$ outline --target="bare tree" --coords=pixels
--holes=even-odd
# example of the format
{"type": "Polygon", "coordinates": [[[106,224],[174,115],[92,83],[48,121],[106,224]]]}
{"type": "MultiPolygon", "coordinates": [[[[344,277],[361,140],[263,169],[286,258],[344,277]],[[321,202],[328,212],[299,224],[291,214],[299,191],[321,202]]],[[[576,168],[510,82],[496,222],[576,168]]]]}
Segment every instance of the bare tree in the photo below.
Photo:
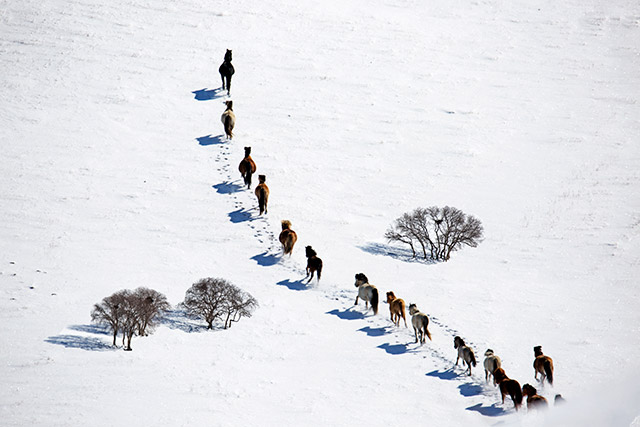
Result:
{"type": "Polygon", "coordinates": [[[226,329],[231,327],[231,322],[238,322],[243,317],[251,317],[252,313],[258,306],[258,302],[253,296],[237,287],[235,285],[229,284],[226,290],[226,297],[223,305],[223,309],[226,315],[224,328],[226,329]]]}
{"type": "Polygon", "coordinates": [[[92,321],[109,326],[113,333],[113,345],[115,346],[118,332],[122,332],[122,344],[125,350],[130,351],[132,337],[137,334],[141,336],[148,335],[152,330],[160,316],[170,307],[164,295],[152,289],[141,287],[132,292],[128,290],[121,290],[108,297],[104,298],[101,303],[95,304],[91,314],[92,321]]]}
{"type": "Polygon", "coordinates": [[[112,329],[113,337],[113,345],[116,346],[116,341],[117,335],[120,329],[123,318],[124,303],[128,292],[123,290],[115,293],[113,295],[106,297],[99,303],[95,304],[91,313],[91,317],[93,322],[107,326],[112,329]]]}
{"type": "Polygon", "coordinates": [[[135,300],[135,302],[139,318],[138,321],[138,329],[137,334],[141,336],[149,335],[150,331],[154,328],[165,312],[170,309],[170,305],[167,300],[165,295],[154,290],[144,287],[139,287],[134,291],[132,295],[135,300]]]}
{"type": "Polygon", "coordinates": [[[182,304],[185,308],[188,314],[195,317],[203,317],[207,324],[208,329],[212,329],[214,321],[223,315],[224,311],[224,302],[226,297],[227,287],[231,284],[222,278],[205,278],[192,285],[186,292],[185,299],[182,304]]]}
{"type": "Polygon", "coordinates": [[[428,208],[417,208],[413,212],[404,214],[395,221],[385,234],[388,241],[396,241],[410,245],[414,257],[417,257],[416,250],[416,244],[421,246],[423,258],[439,261],[449,261],[452,252],[464,246],[476,247],[483,238],[483,228],[481,223],[477,218],[465,214],[457,208],[447,206],[443,208],[433,206],[428,208]]]}

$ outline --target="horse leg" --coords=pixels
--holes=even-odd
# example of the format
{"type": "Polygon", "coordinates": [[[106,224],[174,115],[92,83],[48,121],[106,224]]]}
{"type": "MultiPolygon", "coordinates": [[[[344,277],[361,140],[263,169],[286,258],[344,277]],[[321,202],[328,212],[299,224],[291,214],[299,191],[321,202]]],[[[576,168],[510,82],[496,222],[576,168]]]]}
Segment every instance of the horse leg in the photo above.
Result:
{"type": "Polygon", "coordinates": [[[225,88],[225,82],[224,75],[221,73],[222,86],[222,90],[226,89],[225,88]]]}
{"type": "Polygon", "coordinates": [[[230,95],[230,90],[232,75],[229,75],[227,78],[227,90],[229,97],[230,95]]]}

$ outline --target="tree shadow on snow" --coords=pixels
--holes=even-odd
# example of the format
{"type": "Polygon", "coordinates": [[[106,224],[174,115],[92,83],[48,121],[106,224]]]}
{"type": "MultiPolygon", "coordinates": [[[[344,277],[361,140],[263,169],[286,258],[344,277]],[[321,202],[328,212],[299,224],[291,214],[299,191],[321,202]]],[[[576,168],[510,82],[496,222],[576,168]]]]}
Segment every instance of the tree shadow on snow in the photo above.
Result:
{"type": "Polygon", "coordinates": [[[228,215],[232,223],[239,223],[244,222],[253,221],[258,218],[252,216],[251,212],[254,208],[247,209],[245,208],[241,208],[236,210],[229,213],[228,215]]]}
{"type": "Polygon", "coordinates": [[[477,404],[466,408],[466,410],[479,412],[481,415],[493,417],[500,416],[506,414],[506,411],[495,403],[489,406],[484,406],[480,403],[477,404]]]}
{"type": "Polygon", "coordinates": [[[425,260],[421,258],[414,258],[411,249],[403,248],[380,243],[369,243],[357,247],[365,252],[369,253],[373,255],[386,256],[405,262],[417,262],[425,264],[435,264],[435,261],[429,259],[425,260]]]}
{"type": "Polygon", "coordinates": [[[88,351],[112,351],[118,349],[98,338],[74,335],[58,335],[45,339],[45,342],[57,345],[61,345],[67,348],[81,349],[88,351]]]}
{"type": "Polygon", "coordinates": [[[199,137],[195,139],[199,142],[200,146],[218,145],[226,143],[226,140],[224,135],[218,135],[214,136],[210,135],[206,135],[208,136],[199,137]]]}
{"type": "Polygon", "coordinates": [[[333,310],[328,312],[325,314],[329,314],[334,315],[344,320],[352,320],[363,319],[365,318],[364,314],[356,310],[351,309],[343,310],[345,311],[340,311],[336,309],[333,310]]]}
{"type": "Polygon", "coordinates": [[[201,101],[205,101],[225,96],[225,92],[221,88],[209,89],[205,88],[191,92],[194,94],[196,100],[201,101]]]}
{"type": "Polygon", "coordinates": [[[103,325],[97,325],[91,324],[87,325],[72,325],[67,328],[76,331],[94,334],[101,335],[111,335],[111,331],[103,325]]]}
{"type": "Polygon", "coordinates": [[[182,310],[171,310],[166,312],[161,322],[165,326],[171,329],[174,329],[189,333],[197,333],[206,331],[207,329],[206,325],[197,322],[188,317],[186,313],[182,310]]]}
{"type": "Polygon", "coordinates": [[[281,281],[277,283],[277,285],[284,286],[290,289],[291,290],[299,291],[308,290],[309,288],[303,279],[296,281],[292,282],[287,279],[281,281]]]}
{"type": "Polygon", "coordinates": [[[234,182],[224,181],[224,182],[212,186],[218,193],[223,194],[231,194],[236,193],[241,191],[244,187],[239,185],[234,182]]]}
{"type": "Polygon", "coordinates": [[[255,261],[261,266],[266,266],[264,267],[272,266],[278,263],[280,258],[281,257],[275,256],[277,255],[270,254],[266,251],[262,253],[251,257],[251,259],[255,261]]]}

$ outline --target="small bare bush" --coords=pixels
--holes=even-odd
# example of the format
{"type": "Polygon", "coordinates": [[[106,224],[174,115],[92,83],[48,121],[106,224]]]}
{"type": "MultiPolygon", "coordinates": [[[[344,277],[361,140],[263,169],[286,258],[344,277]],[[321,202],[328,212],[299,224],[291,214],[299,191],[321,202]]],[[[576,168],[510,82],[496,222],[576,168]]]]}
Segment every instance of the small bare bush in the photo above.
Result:
{"type": "Polygon", "coordinates": [[[241,317],[251,317],[252,312],[258,305],[257,301],[249,294],[224,279],[218,278],[204,278],[193,285],[187,291],[182,305],[190,316],[195,317],[203,318],[207,324],[208,329],[213,329],[213,322],[219,319],[224,319],[224,325],[225,329],[231,326],[231,323],[239,321],[241,317]]]}
{"type": "Polygon", "coordinates": [[[385,234],[385,238],[389,241],[401,242],[410,246],[414,259],[420,254],[425,260],[448,261],[452,252],[458,250],[464,246],[476,247],[482,241],[483,229],[481,222],[471,215],[467,215],[457,208],[446,206],[442,208],[433,206],[428,208],[418,208],[397,218],[385,234]]]}

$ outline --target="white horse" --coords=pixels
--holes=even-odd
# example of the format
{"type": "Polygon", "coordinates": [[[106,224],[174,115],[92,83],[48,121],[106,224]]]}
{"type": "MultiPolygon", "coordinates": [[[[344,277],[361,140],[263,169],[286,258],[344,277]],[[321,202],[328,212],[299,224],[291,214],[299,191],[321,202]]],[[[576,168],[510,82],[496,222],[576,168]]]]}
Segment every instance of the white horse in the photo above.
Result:
{"type": "Polygon", "coordinates": [[[416,304],[410,304],[409,308],[409,312],[412,317],[412,323],[416,340],[415,342],[422,344],[425,342],[425,336],[432,340],[431,334],[428,330],[428,326],[429,320],[427,315],[423,313],[417,308],[416,304]]]}
{"type": "Polygon", "coordinates": [[[227,139],[231,139],[234,137],[232,132],[235,125],[236,118],[233,109],[233,101],[227,100],[226,102],[225,100],[226,108],[221,117],[221,120],[224,126],[225,135],[227,139]]]}
{"type": "Polygon", "coordinates": [[[484,365],[485,375],[485,379],[488,383],[488,377],[491,376],[493,377],[493,383],[495,387],[497,381],[493,375],[496,369],[501,368],[501,359],[496,355],[494,353],[492,349],[487,349],[485,353],[484,365]]]}
{"type": "Polygon", "coordinates": [[[358,289],[358,294],[355,301],[355,305],[359,304],[357,299],[362,298],[365,302],[367,309],[370,301],[374,314],[378,314],[379,293],[376,287],[368,283],[368,279],[363,273],[359,273],[355,275],[355,285],[358,289]]]}

